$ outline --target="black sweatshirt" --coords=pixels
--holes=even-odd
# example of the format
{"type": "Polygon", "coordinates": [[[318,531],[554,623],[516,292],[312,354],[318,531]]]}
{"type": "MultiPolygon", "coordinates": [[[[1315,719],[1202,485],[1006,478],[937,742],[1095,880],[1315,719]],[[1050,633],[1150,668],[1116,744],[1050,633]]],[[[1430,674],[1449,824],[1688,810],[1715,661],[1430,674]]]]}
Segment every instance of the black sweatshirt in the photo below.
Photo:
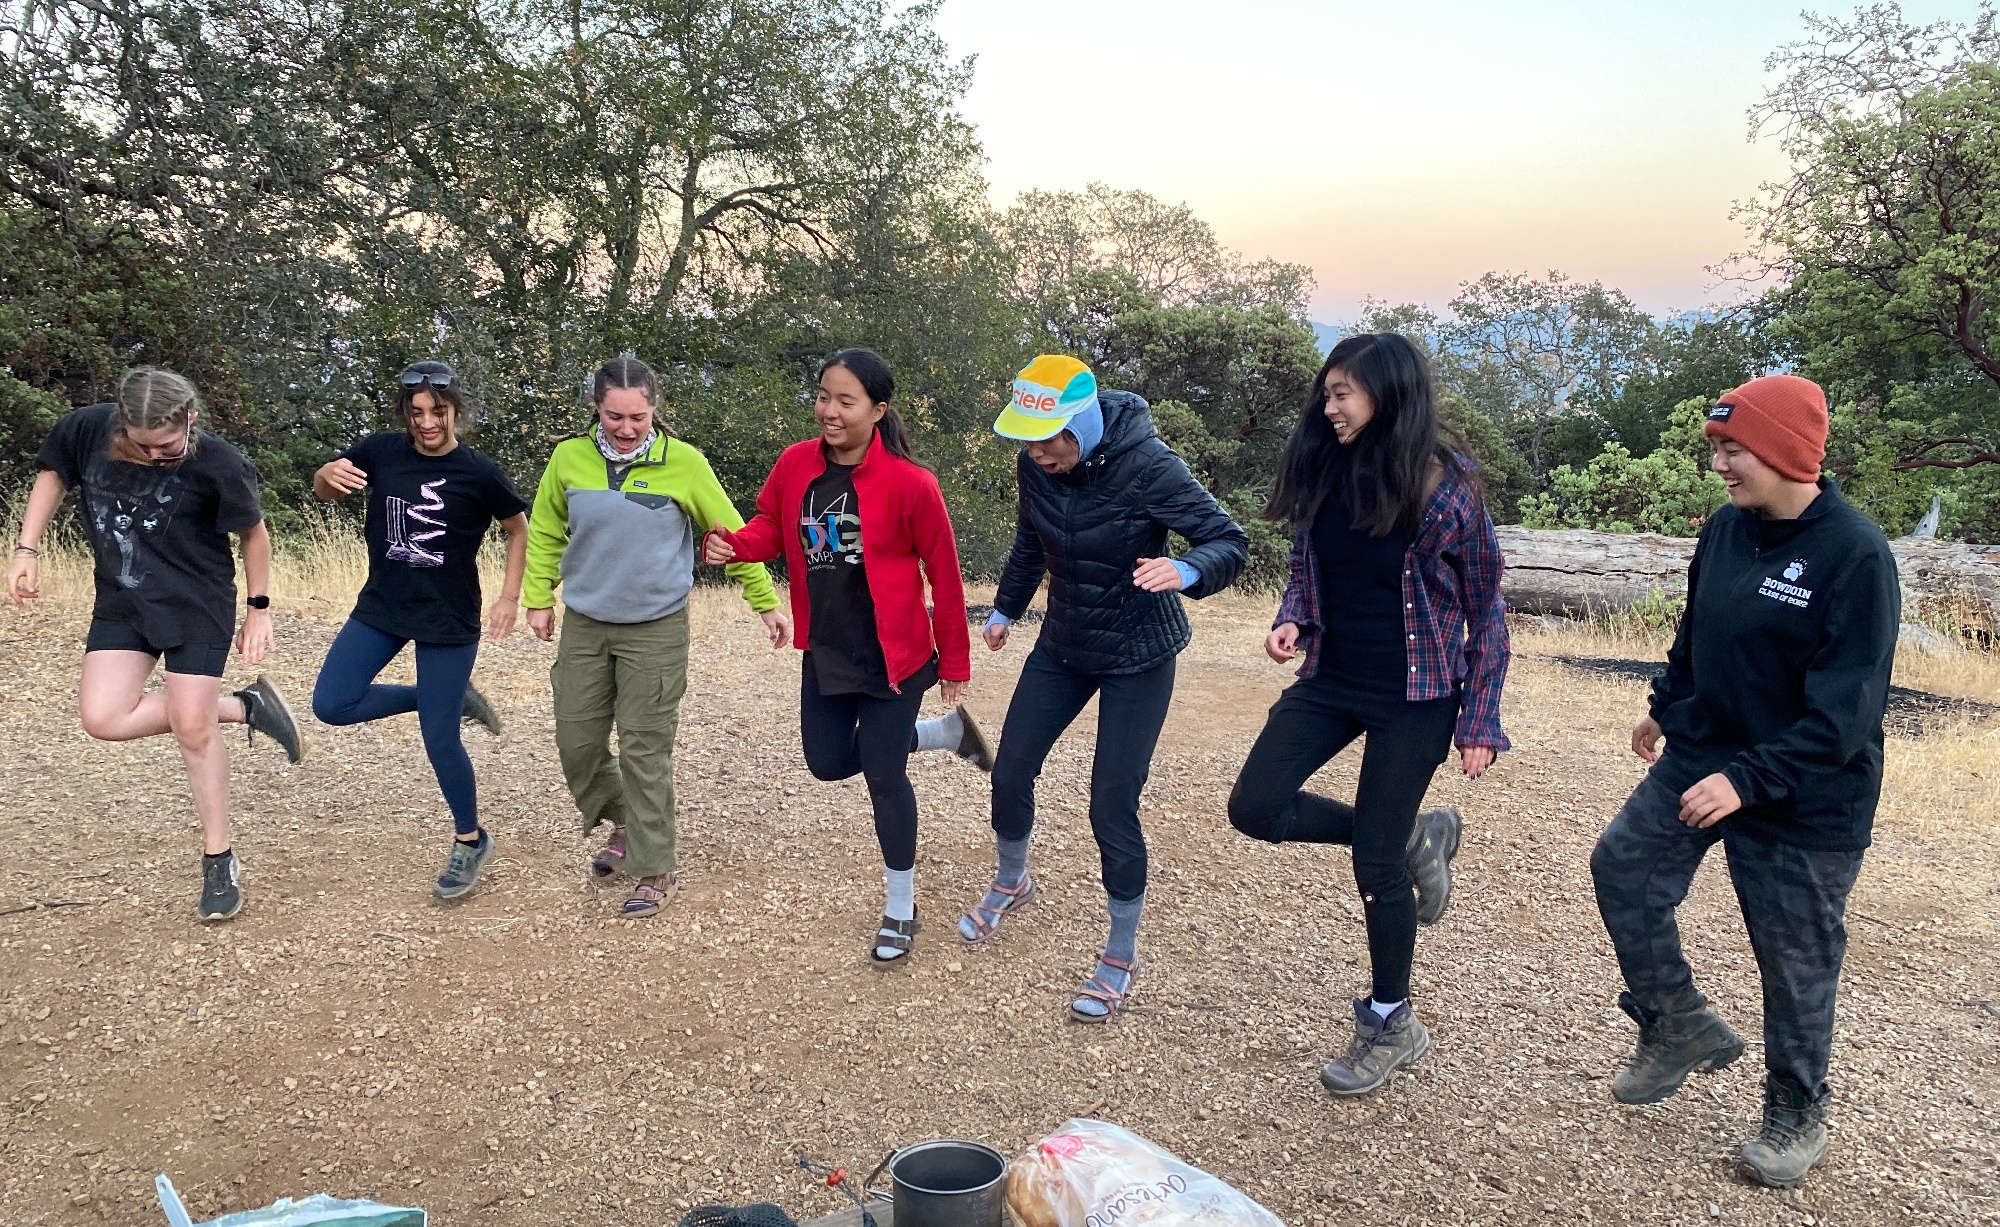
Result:
{"type": "Polygon", "coordinates": [[[1663,673],[1654,680],[1650,710],[1667,737],[1667,748],[1654,771],[1677,792],[1718,771],[1730,779],[1745,807],[1723,820],[1724,834],[1774,840],[1815,850],[1858,850],[1868,846],[1883,772],[1883,720],[1900,618],[1900,592],[1895,564],[1882,531],[1821,478],[1821,494],[1797,520],[1772,520],[1727,505],[1708,518],[1690,567],[1688,605],[1663,673]]]}

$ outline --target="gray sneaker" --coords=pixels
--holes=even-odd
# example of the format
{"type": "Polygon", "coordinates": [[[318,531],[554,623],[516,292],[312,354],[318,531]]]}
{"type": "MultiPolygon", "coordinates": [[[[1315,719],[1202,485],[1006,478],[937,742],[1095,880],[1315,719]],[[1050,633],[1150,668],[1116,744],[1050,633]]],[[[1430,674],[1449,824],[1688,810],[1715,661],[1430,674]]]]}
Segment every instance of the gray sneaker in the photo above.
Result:
{"type": "Polygon", "coordinates": [[[240,912],[244,897],[240,884],[240,866],[233,850],[221,854],[205,855],[202,860],[203,872],[203,892],[197,911],[198,919],[205,923],[228,921],[240,912]]]}
{"type": "Polygon", "coordinates": [[[489,832],[482,829],[478,843],[471,844],[455,839],[444,871],[437,880],[434,892],[436,898],[443,900],[457,899],[472,890],[485,863],[492,853],[495,841],[489,832]]]}
{"type": "Polygon", "coordinates": [[[1758,1135],[1743,1146],[1741,1165],[1746,1176],[1769,1187],[1796,1188],[1802,1185],[1812,1169],[1825,1163],[1828,1157],[1827,1119],[1830,1096],[1813,1102],[1773,1079],[1767,1078],[1762,1126],[1758,1135]]]}
{"type": "Polygon", "coordinates": [[[1419,814],[1406,853],[1406,865],[1417,891],[1417,923],[1421,926],[1434,925],[1448,905],[1453,890],[1450,863],[1458,851],[1462,821],[1460,812],[1454,808],[1426,810],[1419,814]]]}
{"type": "Polygon", "coordinates": [[[1415,1062],[1427,1053],[1431,1041],[1427,1031],[1416,1019],[1407,1000],[1386,1019],[1381,1018],[1364,998],[1354,1001],[1355,1033],[1347,1053],[1327,1064],[1321,1071],[1321,1081],[1327,1090],[1339,1096],[1363,1095],[1382,1086],[1396,1070],[1415,1062]]]}
{"type": "Polygon", "coordinates": [[[244,705],[246,726],[252,739],[256,733],[264,733],[278,743],[292,764],[298,764],[305,756],[305,746],[296,720],[286,700],[267,675],[260,675],[250,687],[233,693],[244,705]]]}
{"type": "Polygon", "coordinates": [[[1698,1010],[1652,1015],[1641,1008],[1629,992],[1621,992],[1618,1005],[1640,1026],[1640,1039],[1633,1059],[1612,1079],[1612,1098],[1623,1104],[1647,1104],[1662,1101],[1677,1092],[1687,1076],[1698,1069],[1718,1071],[1741,1057],[1746,1045],[1705,1002],[1698,1010]]]}
{"type": "Polygon", "coordinates": [[[482,726],[493,736],[499,736],[502,731],[501,722],[494,708],[481,692],[468,683],[462,701],[461,720],[482,726]]]}

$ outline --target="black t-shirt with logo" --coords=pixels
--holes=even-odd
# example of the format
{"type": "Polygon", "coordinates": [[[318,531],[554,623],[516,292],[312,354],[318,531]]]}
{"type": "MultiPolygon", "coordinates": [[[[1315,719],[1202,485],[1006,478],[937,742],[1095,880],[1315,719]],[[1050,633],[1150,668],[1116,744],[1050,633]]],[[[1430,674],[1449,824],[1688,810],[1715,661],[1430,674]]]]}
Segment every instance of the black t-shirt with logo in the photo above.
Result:
{"type": "Polygon", "coordinates": [[[477,642],[481,628],[481,590],[476,556],[491,525],[527,510],[527,505],[503,471],[489,458],[462,442],[440,457],[419,453],[405,431],[372,433],[340,455],[368,475],[368,506],[364,531],[369,553],[369,575],[352,615],[356,620],[396,637],[425,643],[458,644],[477,642]]]}
{"type": "Polygon", "coordinates": [[[867,581],[862,525],[852,477],[855,466],[827,463],[825,472],[808,487],[800,511],[799,533],[805,562],[810,618],[808,652],[821,694],[864,694],[885,698],[891,695],[885,657],[878,636],[875,605],[867,581]]]}
{"type": "Polygon", "coordinates": [[[133,625],[154,648],[226,644],[232,639],[236,612],[235,562],[228,535],[253,529],[262,520],[255,469],[236,448],[205,430],[197,430],[191,455],[170,465],[139,464],[111,458],[114,405],[100,404],[74,411],[61,418],[38,454],[37,467],[54,472],[66,486],[79,492],[81,514],[95,556],[95,618],[133,625]]]}

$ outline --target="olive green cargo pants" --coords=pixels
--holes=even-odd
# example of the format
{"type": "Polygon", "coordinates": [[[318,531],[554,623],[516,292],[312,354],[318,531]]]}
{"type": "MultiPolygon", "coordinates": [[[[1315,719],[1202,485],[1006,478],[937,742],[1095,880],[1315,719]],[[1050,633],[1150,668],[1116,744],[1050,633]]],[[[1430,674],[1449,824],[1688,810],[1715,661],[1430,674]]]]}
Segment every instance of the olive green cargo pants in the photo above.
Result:
{"type": "Polygon", "coordinates": [[[565,610],[557,659],[551,670],[557,745],[564,775],[588,833],[601,823],[623,823],[627,833],[626,874],[635,878],[671,873],[677,869],[674,751],[679,704],[685,692],[689,646],[689,617],[686,610],[638,625],[600,622],[572,610],[565,610]],[[609,741],[615,724],[619,750],[614,757],[609,741]]]}

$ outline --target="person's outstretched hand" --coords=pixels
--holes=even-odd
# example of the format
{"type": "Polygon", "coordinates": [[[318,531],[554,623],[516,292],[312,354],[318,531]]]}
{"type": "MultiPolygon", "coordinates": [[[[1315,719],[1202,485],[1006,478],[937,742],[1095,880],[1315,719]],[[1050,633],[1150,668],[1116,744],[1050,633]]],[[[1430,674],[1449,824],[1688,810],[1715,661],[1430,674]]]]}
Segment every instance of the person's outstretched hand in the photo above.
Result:
{"type": "Polygon", "coordinates": [[[7,595],[17,607],[23,607],[26,600],[39,598],[41,594],[38,585],[39,558],[35,555],[26,553],[15,553],[6,569],[5,584],[7,595]]]}
{"type": "Polygon", "coordinates": [[[248,609],[235,638],[235,647],[247,665],[255,666],[262,663],[275,643],[269,609],[248,609]]]}
{"type": "Polygon", "coordinates": [[[970,681],[951,681],[947,680],[940,683],[940,691],[941,697],[947,706],[956,706],[968,690],[970,681]]]}
{"type": "Polygon", "coordinates": [[[1277,663],[1286,663],[1298,656],[1297,644],[1300,628],[1294,623],[1286,622],[1273,629],[1267,636],[1264,646],[1267,655],[1277,663]]]}
{"type": "Polygon", "coordinates": [[[703,549],[704,560],[710,565],[725,565],[734,559],[736,555],[735,548],[717,532],[711,532],[704,538],[703,549]]]}
{"type": "Polygon", "coordinates": [[[982,630],[982,638],[991,651],[997,652],[1003,649],[1009,640],[1010,624],[1006,623],[990,623],[982,630]]]}
{"type": "Polygon", "coordinates": [[[1483,775],[1494,763],[1496,754],[1492,747],[1460,747],[1462,773],[1470,778],[1476,779],[1483,775]]]}
{"type": "Polygon", "coordinates": [[[1704,778],[1683,793],[1679,817],[1685,824],[1698,829],[1708,828],[1741,809],[1742,801],[1732,782],[1724,774],[1716,773],[1704,778]]]}
{"type": "Polygon", "coordinates": [[[489,640],[497,641],[502,640],[509,636],[515,628],[518,615],[518,601],[503,596],[496,599],[491,605],[487,620],[486,635],[489,640]]]}
{"type": "Polygon", "coordinates": [[[528,609],[525,615],[527,623],[532,633],[543,642],[551,642],[554,635],[554,607],[528,609]]]}

